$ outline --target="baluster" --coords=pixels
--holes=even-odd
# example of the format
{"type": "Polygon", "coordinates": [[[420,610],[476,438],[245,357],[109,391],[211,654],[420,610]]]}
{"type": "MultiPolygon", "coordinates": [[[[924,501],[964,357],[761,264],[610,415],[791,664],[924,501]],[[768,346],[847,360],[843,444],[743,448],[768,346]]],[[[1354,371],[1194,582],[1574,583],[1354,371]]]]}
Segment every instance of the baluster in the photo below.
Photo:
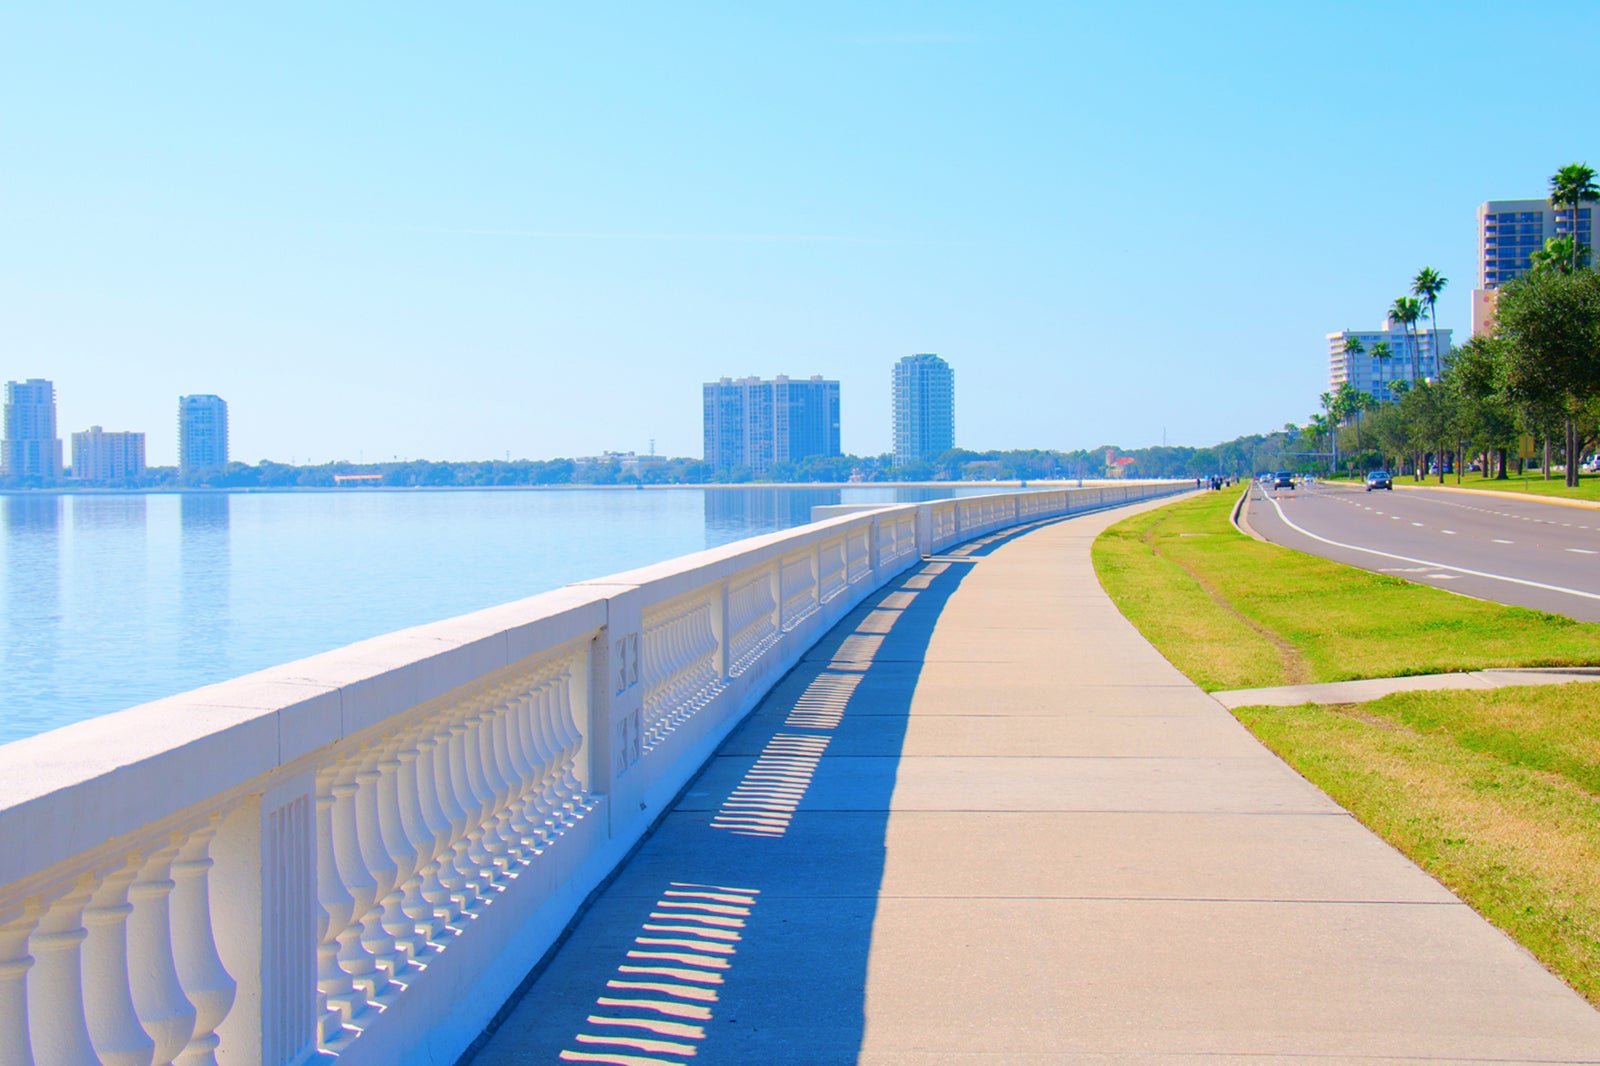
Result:
{"type": "Polygon", "coordinates": [[[133,909],[126,898],[138,868],[127,860],[102,875],[82,915],[86,936],[82,947],[83,989],[89,1032],[96,1053],[104,1066],[151,1066],[155,1043],[139,1024],[129,982],[127,932],[127,920],[133,909]]]}
{"type": "Polygon", "coordinates": [[[128,893],[134,909],[127,926],[130,972],[140,975],[132,988],[134,1002],[141,1024],[155,1041],[154,1063],[167,1064],[180,1054],[196,1032],[197,1012],[181,985],[174,953],[171,920],[171,897],[176,885],[170,878],[172,864],[179,851],[177,840],[166,841],[147,854],[128,893]]]}
{"type": "Polygon", "coordinates": [[[520,862],[521,852],[520,843],[510,828],[509,792],[510,786],[509,778],[503,771],[504,719],[514,695],[509,685],[498,688],[480,726],[479,771],[485,788],[489,794],[485,830],[485,846],[496,858],[497,880],[503,881],[512,867],[520,862]]]}
{"type": "Polygon", "coordinates": [[[554,810],[548,802],[546,783],[551,761],[551,751],[542,727],[540,716],[540,701],[547,682],[540,679],[524,697],[520,711],[521,726],[528,767],[523,803],[528,821],[533,827],[541,850],[549,846],[556,836],[554,810]]]}
{"type": "Polygon", "coordinates": [[[473,770],[477,777],[483,794],[482,823],[482,839],[485,850],[492,858],[493,868],[492,873],[495,883],[504,884],[507,873],[517,861],[518,854],[513,836],[506,827],[509,816],[505,803],[507,785],[499,770],[499,758],[495,749],[499,742],[500,724],[510,695],[508,686],[500,686],[486,702],[478,720],[476,754],[473,770]]]}
{"type": "Polygon", "coordinates": [[[464,774],[463,744],[467,728],[459,714],[448,726],[447,736],[441,741],[441,749],[435,752],[436,791],[451,828],[450,838],[445,851],[440,857],[441,880],[460,901],[458,914],[475,911],[482,898],[478,877],[479,870],[469,859],[467,833],[469,826],[469,816],[458,789],[458,783],[464,774]]]}
{"type": "Polygon", "coordinates": [[[216,815],[192,830],[180,848],[177,862],[172,864],[172,941],[178,976],[187,997],[196,1009],[194,1034],[176,1061],[181,1066],[215,1066],[219,1041],[214,1029],[225,1019],[235,1000],[236,984],[219,957],[212,923],[209,897],[210,871],[215,864],[208,851],[220,825],[221,815],[216,815]]]}
{"type": "Polygon", "coordinates": [[[570,676],[568,667],[555,677],[550,693],[551,712],[554,718],[552,732],[559,744],[560,787],[563,793],[563,810],[568,814],[565,825],[573,825],[589,808],[583,797],[583,788],[575,773],[576,759],[582,744],[582,735],[576,728],[570,704],[570,676]]]}
{"type": "Polygon", "coordinates": [[[27,976],[35,961],[28,952],[29,938],[38,923],[41,909],[30,900],[0,922],[0,1034],[6,1034],[0,1041],[0,1066],[34,1066],[28,1019],[27,976]]]}
{"type": "Polygon", "coordinates": [[[532,862],[542,849],[539,823],[533,817],[530,805],[531,787],[535,781],[534,763],[528,746],[529,740],[526,722],[529,704],[529,694],[525,686],[509,704],[506,725],[507,748],[513,784],[510,807],[512,814],[511,826],[518,836],[524,863],[532,862]]]}
{"type": "Polygon", "coordinates": [[[343,763],[332,787],[334,802],[332,813],[333,851],[337,872],[353,900],[352,920],[335,936],[339,943],[338,962],[370,1001],[388,992],[389,980],[378,967],[376,959],[364,946],[364,923],[376,904],[378,887],[361,854],[357,830],[356,794],[361,790],[355,779],[361,767],[355,759],[343,763]]]}
{"type": "Polygon", "coordinates": [[[365,994],[338,964],[339,939],[352,921],[355,902],[339,873],[334,851],[333,810],[335,798],[332,792],[337,775],[337,767],[327,767],[317,772],[316,784],[318,908],[317,982],[319,1003],[319,1042],[326,1047],[340,1039],[342,1026],[360,1015],[367,1005],[365,994]]]}
{"type": "MultiPolygon", "coordinates": [[[[366,753],[355,776],[357,790],[353,798],[355,838],[353,842],[362,867],[373,882],[373,904],[360,918],[362,927],[361,942],[366,953],[371,955],[381,975],[391,977],[406,965],[394,937],[384,925],[385,916],[393,914],[385,905],[391,898],[399,872],[381,833],[378,810],[378,786],[383,775],[377,766],[386,757],[389,744],[373,742],[366,753]]],[[[393,895],[392,903],[398,904],[398,895],[393,895]]]]}
{"type": "Polygon", "coordinates": [[[495,715],[491,722],[491,733],[486,770],[493,779],[496,796],[496,814],[497,832],[511,861],[520,867],[531,857],[531,849],[525,844],[523,834],[517,825],[518,813],[514,801],[519,791],[519,778],[511,762],[511,744],[512,720],[519,694],[509,686],[496,705],[495,715]]]}
{"type": "Polygon", "coordinates": [[[538,689],[536,703],[538,730],[544,754],[543,769],[541,777],[541,805],[545,811],[551,838],[561,835],[571,823],[561,790],[562,752],[562,740],[556,733],[553,708],[555,680],[546,680],[538,689]]]}
{"type": "MultiPolygon", "coordinates": [[[[411,731],[408,743],[400,748],[396,787],[400,825],[414,852],[412,871],[402,886],[402,911],[415,927],[413,959],[429,950],[427,944],[442,932],[445,924],[441,912],[428,897],[429,875],[438,847],[438,831],[429,824],[426,809],[431,800],[431,770],[426,759],[434,744],[426,722],[411,731]]],[[[444,825],[442,818],[435,824],[444,825]]]]}
{"type": "Polygon", "coordinates": [[[415,892],[415,885],[420,883],[416,876],[421,863],[419,846],[406,831],[405,804],[416,802],[413,764],[416,757],[414,742],[416,728],[412,727],[392,739],[378,767],[381,774],[378,784],[377,807],[380,840],[396,866],[393,890],[381,901],[384,929],[393,938],[402,955],[401,966],[407,965],[425,950],[426,936],[419,934],[418,921],[406,908],[409,885],[413,904],[422,906],[431,928],[432,911],[415,892]]]}
{"type": "Polygon", "coordinates": [[[458,751],[453,753],[452,766],[453,776],[466,817],[466,834],[463,841],[464,857],[484,900],[491,899],[489,892],[494,888],[497,856],[488,850],[485,834],[487,829],[487,811],[490,800],[481,775],[484,712],[479,707],[472,707],[464,719],[465,728],[458,751]]]}
{"type": "Polygon", "coordinates": [[[423,854],[427,856],[420,869],[421,883],[417,891],[433,910],[435,917],[431,939],[436,939],[448,925],[460,917],[465,894],[456,890],[457,880],[454,868],[448,864],[455,829],[443,805],[438,782],[448,737],[447,726],[437,717],[429,719],[425,732],[417,745],[419,755],[416,766],[419,823],[417,832],[424,840],[423,854]]]}
{"type": "Polygon", "coordinates": [[[50,902],[29,942],[36,961],[29,980],[29,1028],[35,1061],[43,1066],[99,1066],[87,1026],[83,996],[81,947],[87,936],[82,917],[95,885],[91,879],[83,876],[50,902]]]}

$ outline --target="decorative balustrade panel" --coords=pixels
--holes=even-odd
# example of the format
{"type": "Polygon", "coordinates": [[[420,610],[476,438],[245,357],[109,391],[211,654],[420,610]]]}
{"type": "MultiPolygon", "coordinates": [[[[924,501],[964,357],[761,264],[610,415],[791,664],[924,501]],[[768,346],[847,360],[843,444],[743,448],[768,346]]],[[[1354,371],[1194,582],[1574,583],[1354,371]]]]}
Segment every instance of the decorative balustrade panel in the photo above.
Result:
{"type": "Polygon", "coordinates": [[[953,501],[948,503],[932,505],[930,509],[930,525],[931,541],[930,550],[937,551],[949,546],[958,534],[960,516],[959,505],[953,501]]]}
{"type": "Polygon", "coordinates": [[[915,557],[919,554],[917,542],[917,523],[914,515],[905,515],[897,518],[895,523],[897,546],[896,560],[902,560],[915,557]]]}
{"type": "Polygon", "coordinates": [[[850,530],[847,541],[847,577],[849,584],[856,585],[871,576],[871,526],[863,526],[850,530]]]}
{"type": "Polygon", "coordinates": [[[381,1013],[398,1006],[413,973],[451,946],[450,929],[492,903],[524,869],[589,811],[595,799],[583,783],[578,758],[584,739],[574,713],[574,679],[587,668],[587,646],[568,648],[507,670],[487,682],[425,705],[405,721],[325,760],[316,770],[316,855],[319,916],[315,951],[319,1046],[326,1052],[340,1053],[381,1013]]]}
{"type": "Polygon", "coordinates": [[[643,747],[647,751],[716,696],[724,686],[717,665],[718,639],[714,613],[720,608],[720,585],[697,590],[664,603],[645,607],[643,614],[643,654],[642,671],[646,686],[643,709],[643,747]]]}
{"type": "Polygon", "coordinates": [[[759,566],[730,579],[728,597],[729,629],[729,672],[732,677],[742,674],[767,650],[775,643],[779,635],[778,623],[775,617],[777,604],[773,588],[773,575],[771,566],[759,566]]]}
{"type": "Polygon", "coordinates": [[[222,812],[198,811],[41,877],[21,893],[0,896],[0,1064],[155,1064],[212,1062],[216,1029],[232,1006],[236,983],[219,962],[209,910],[209,848],[222,812]]]}
{"type": "Polygon", "coordinates": [[[820,590],[817,578],[817,557],[814,549],[809,549],[804,552],[784,557],[780,564],[782,599],[782,631],[789,632],[820,608],[820,590]]]}
{"type": "Polygon", "coordinates": [[[818,580],[821,603],[828,603],[849,587],[848,537],[842,536],[824,542],[818,549],[818,580]]]}

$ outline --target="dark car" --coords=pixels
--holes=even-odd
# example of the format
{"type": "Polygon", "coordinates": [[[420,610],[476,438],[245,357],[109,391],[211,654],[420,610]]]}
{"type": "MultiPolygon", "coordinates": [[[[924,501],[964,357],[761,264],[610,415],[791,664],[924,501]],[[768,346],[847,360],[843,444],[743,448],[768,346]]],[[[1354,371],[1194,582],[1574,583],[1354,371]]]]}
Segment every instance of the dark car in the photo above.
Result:
{"type": "Polygon", "coordinates": [[[1293,474],[1289,472],[1277,472],[1273,477],[1273,487],[1276,489],[1293,489],[1295,486],[1295,480],[1293,474]]]}
{"type": "Polygon", "coordinates": [[[1375,489],[1392,490],[1393,485],[1390,473],[1385,470],[1377,470],[1369,473],[1366,478],[1366,490],[1370,492],[1375,489]]]}

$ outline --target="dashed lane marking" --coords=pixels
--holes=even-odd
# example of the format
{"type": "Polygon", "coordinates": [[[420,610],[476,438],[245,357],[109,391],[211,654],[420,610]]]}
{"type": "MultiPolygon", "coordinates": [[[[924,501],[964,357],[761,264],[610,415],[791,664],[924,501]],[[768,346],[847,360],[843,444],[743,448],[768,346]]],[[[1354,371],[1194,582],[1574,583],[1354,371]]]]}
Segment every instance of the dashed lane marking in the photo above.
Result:
{"type": "Polygon", "coordinates": [[[1425,560],[1332,540],[1309,531],[1290,520],[1276,501],[1272,501],[1280,519],[1286,526],[1313,540],[1336,547],[1404,562],[1419,564],[1433,569],[1442,570],[1556,592],[1593,600],[1600,600],[1600,593],[1589,592],[1505,575],[1485,572],[1435,561],[1425,560]]]}

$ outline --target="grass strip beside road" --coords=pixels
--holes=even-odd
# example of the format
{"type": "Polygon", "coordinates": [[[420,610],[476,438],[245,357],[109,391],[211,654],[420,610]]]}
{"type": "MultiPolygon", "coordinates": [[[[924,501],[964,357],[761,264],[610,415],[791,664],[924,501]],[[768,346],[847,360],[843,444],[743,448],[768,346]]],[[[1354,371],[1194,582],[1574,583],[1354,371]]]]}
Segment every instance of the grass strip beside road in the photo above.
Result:
{"type": "MultiPolygon", "coordinates": [[[[1590,1001],[1600,1007],[1600,685],[1567,685],[1402,693],[1360,705],[1239,708],[1237,717],[1286,762],[1534,954],[1590,1001]]],[[[1494,665],[1587,665],[1600,659],[1600,627],[1519,608],[1500,607],[1253,541],[1234,530],[1226,519],[1236,496],[1214,493],[1133,517],[1105,531],[1093,553],[1100,580],[1124,614],[1180,669],[1208,689],[1260,687],[1288,682],[1429,673],[1494,665]]]]}
{"type": "Polygon", "coordinates": [[[1476,670],[1490,667],[1600,665],[1600,626],[1529,609],[1488,603],[1252,540],[1235,530],[1227,518],[1238,497],[1232,493],[1211,493],[1132,517],[1111,527],[1095,542],[1093,558],[1100,581],[1121,610],[1170,661],[1207,691],[1476,670]]]}
{"type": "Polygon", "coordinates": [[[1530,495],[1545,498],[1563,498],[1595,502],[1600,502],[1600,474],[1580,474],[1580,484],[1576,489],[1565,487],[1563,474],[1558,473],[1547,479],[1538,473],[1511,476],[1503,480],[1469,472],[1458,485],[1453,474],[1447,474],[1442,486],[1436,474],[1418,483],[1410,477],[1396,477],[1396,484],[1440,488],[1460,488],[1501,492],[1513,495],[1530,495]]]}
{"type": "Polygon", "coordinates": [[[1594,1004],[1600,1007],[1600,804],[1596,689],[1589,684],[1492,690],[1401,693],[1360,705],[1238,709],[1235,715],[1275,753],[1524,947],[1594,1004]]]}

